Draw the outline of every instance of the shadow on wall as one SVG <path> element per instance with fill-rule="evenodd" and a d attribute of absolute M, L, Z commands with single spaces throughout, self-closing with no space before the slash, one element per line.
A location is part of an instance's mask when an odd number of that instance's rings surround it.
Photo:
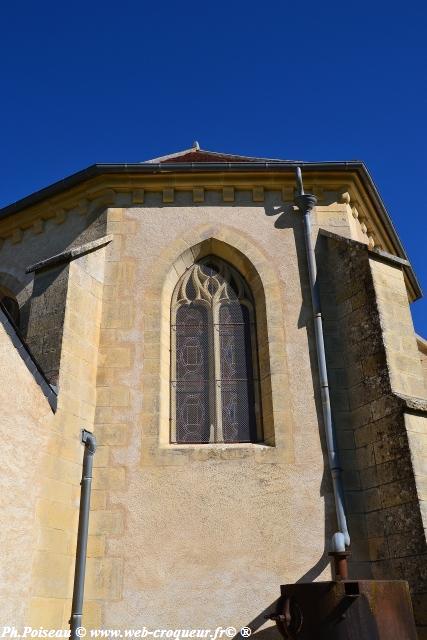
<path fill-rule="evenodd" d="M 294 235 L 298 264 L 298 269 L 300 276 L 300 282 L 303 300 L 298 321 L 298 328 L 307 327 L 309 334 L 310 355 L 315 347 L 313 341 L 314 335 L 310 319 L 312 315 L 311 304 L 311 297 L 309 284 L 305 246 L 303 223 L 302 216 L 294 210 L 293 205 L 286 205 L 276 206 L 267 205 L 265 208 L 265 214 L 270 217 L 277 216 L 274 222 L 274 227 L 279 230 L 292 229 Z M 316 377 L 317 375 L 317 364 L 315 370 Z"/>
<path fill-rule="evenodd" d="M 279 599 L 279 597 L 269 605 L 252 620 L 242 626 L 242 630 L 249 628 L 251 631 L 251 637 L 255 637 L 259 640 L 276 640 L 282 637 L 278 631 L 275 624 L 270 623 L 270 626 L 264 629 L 260 628 L 267 623 L 267 618 L 276 612 Z M 329 563 L 328 551 L 325 549 L 322 555 L 314 566 L 296 581 L 298 583 L 312 582 L 322 573 Z M 241 630 L 231 640 L 238 640 L 247 638 Z M 279 595 L 280 585 L 277 585 L 277 589 Z"/>

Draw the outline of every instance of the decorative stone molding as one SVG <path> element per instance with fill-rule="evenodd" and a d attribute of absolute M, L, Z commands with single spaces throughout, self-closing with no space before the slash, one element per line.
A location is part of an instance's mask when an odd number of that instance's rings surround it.
<path fill-rule="evenodd" d="M 197 187 L 193 188 L 193 202 L 196 203 L 203 203 L 205 199 L 205 191 L 203 187 Z"/>
<path fill-rule="evenodd" d="M 260 186 L 261 187 L 254 187 L 252 191 L 252 197 L 254 202 L 263 202 L 265 198 L 264 187 Z"/>
<path fill-rule="evenodd" d="M 294 198 L 294 187 L 283 187 L 282 190 L 282 200 L 285 202 L 293 202 Z"/>
<path fill-rule="evenodd" d="M 312 192 L 315 196 L 318 202 L 324 199 L 324 189 L 320 186 L 318 184 L 314 184 L 312 190 Z"/>
<path fill-rule="evenodd" d="M 252 202 L 262 202 L 261 195 L 263 188 L 265 197 L 266 191 L 281 192 L 284 203 L 294 203 L 294 178 L 289 174 L 285 175 L 272 171 L 265 180 L 250 174 L 238 176 L 232 174 L 219 177 L 214 173 L 203 176 L 203 186 L 200 186 L 200 176 L 196 187 L 194 174 L 178 175 L 174 178 L 174 187 L 167 186 L 171 177 L 156 175 L 99 176 L 52 197 L 46 198 L 0 220 L 1 237 L 10 238 L 17 228 L 24 229 L 31 228 L 38 219 L 53 219 L 57 224 L 62 224 L 62 215 L 58 215 L 58 210 L 75 213 L 94 215 L 105 206 L 114 205 L 119 194 L 121 200 L 120 207 L 125 200 L 130 204 L 144 204 L 146 193 L 159 195 L 165 204 L 174 202 L 172 195 L 177 191 L 189 198 L 189 202 L 202 203 L 207 190 L 220 195 L 224 203 L 234 203 L 236 190 L 252 193 Z M 307 192 L 310 188 L 318 200 L 322 199 L 327 207 L 336 203 L 343 203 L 350 206 L 353 217 L 362 223 L 362 233 L 372 236 L 369 242 L 382 247 L 389 252 L 403 255 L 397 238 L 391 232 L 383 213 L 365 190 L 363 184 L 355 173 L 349 173 L 345 175 L 346 184 L 340 185 L 338 178 L 325 174 L 312 179 L 307 174 Z M 416 299 L 419 291 L 414 283 L 414 276 L 410 274 L 407 282 L 410 292 L 411 299 Z M 19 242 L 19 233 L 13 237 Z M 49 230 L 50 226 L 45 226 L 45 231 Z"/>
<path fill-rule="evenodd" d="M 235 191 L 234 187 L 223 187 L 223 201 L 226 202 L 234 202 L 235 198 Z"/>
<path fill-rule="evenodd" d="M 116 199 L 116 191 L 112 188 L 105 188 L 101 189 L 101 188 L 88 190 L 88 194 L 91 202 L 90 209 L 95 202 L 98 205 L 103 204 L 107 205 L 114 204 Z M 76 205 L 74 203 L 69 205 L 73 207 Z"/>
<path fill-rule="evenodd" d="M 256 462 L 265 463 L 293 461 L 292 435 L 293 429 L 293 417 L 291 404 L 283 389 L 284 382 L 288 377 L 282 305 L 282 290 L 277 275 L 271 267 L 268 257 L 240 231 L 227 226 L 204 225 L 182 236 L 159 256 L 149 276 L 150 286 L 149 295 L 145 295 L 142 311 L 143 324 L 145 328 L 143 348 L 160 355 L 142 375 L 142 394 L 144 399 L 142 431 L 144 439 L 142 465 L 177 465 L 196 458 L 200 455 L 228 459 L 235 457 L 254 457 Z M 204 445 L 202 455 L 196 445 L 170 445 L 170 391 L 170 312 L 172 295 L 179 278 L 195 263 L 208 255 L 214 255 L 226 261 L 240 272 L 252 290 L 255 302 L 259 342 L 264 346 L 259 353 L 260 376 L 263 413 L 264 444 L 220 445 Z"/>
<path fill-rule="evenodd" d="M 84 254 L 91 252 L 108 244 L 113 240 L 113 235 L 106 235 L 106 236 L 88 243 L 78 246 L 50 257 L 37 263 L 31 265 L 26 268 L 26 273 L 36 272 L 45 268 L 55 266 L 59 264 L 68 262 L 79 257 Z"/>
<path fill-rule="evenodd" d="M 33 225 L 32 228 L 32 232 L 36 235 L 37 235 L 43 232 L 44 228 L 44 221 L 41 217 L 40 219 L 36 220 Z"/>
<path fill-rule="evenodd" d="M 338 196 L 338 201 L 345 204 L 350 205 L 351 198 L 348 190 L 348 187 L 344 187 L 346 190 L 339 193 Z"/>
<path fill-rule="evenodd" d="M 66 219 L 66 211 L 63 209 L 61 209 L 57 211 L 55 216 L 53 219 L 54 222 L 59 225 L 64 223 Z"/>
<path fill-rule="evenodd" d="M 174 201 L 174 189 L 172 188 L 165 188 L 167 189 L 163 189 L 163 203 L 173 203 Z"/>
<path fill-rule="evenodd" d="M 368 232 L 368 245 L 371 249 L 372 248 L 375 246 L 375 240 L 371 233 L 370 235 Z"/>
<path fill-rule="evenodd" d="M 85 198 L 84 198 L 79 201 L 79 202 L 76 208 L 76 212 L 81 215 L 83 215 L 88 212 L 87 211 L 90 204 L 89 200 Z"/>
<path fill-rule="evenodd" d="M 16 228 L 12 234 L 11 239 L 11 243 L 13 244 L 17 244 L 21 242 L 23 238 L 23 230 L 20 228 Z"/>
<path fill-rule="evenodd" d="M 137 189 L 132 192 L 132 203 L 135 204 L 143 204 L 145 199 L 145 190 L 143 189 Z"/>

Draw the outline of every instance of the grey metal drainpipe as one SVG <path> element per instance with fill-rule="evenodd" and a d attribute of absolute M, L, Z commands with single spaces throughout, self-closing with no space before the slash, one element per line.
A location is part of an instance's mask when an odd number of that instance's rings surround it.
<path fill-rule="evenodd" d="M 323 415 L 325 430 L 329 466 L 332 478 L 338 530 L 332 537 L 332 552 L 345 552 L 350 543 L 350 539 L 346 520 L 340 462 L 336 445 L 336 438 L 331 409 L 325 350 L 320 303 L 320 299 L 317 280 L 317 270 L 315 254 L 312 240 L 311 219 L 311 213 L 317 202 L 315 195 L 304 193 L 301 171 L 300 167 L 296 167 L 296 174 L 298 189 L 298 194 L 295 198 L 295 203 L 303 214 L 306 253 L 308 267 L 314 323 Z"/>
<path fill-rule="evenodd" d="M 78 530 L 73 595 L 71 617 L 69 621 L 70 625 L 70 636 L 71 640 L 75 640 L 79 637 L 75 631 L 82 625 L 82 616 L 86 560 L 87 553 L 88 531 L 92 478 L 93 460 L 96 449 L 96 440 L 94 434 L 82 428 L 81 435 L 81 441 L 84 445 L 84 450 L 82 474 Z"/>

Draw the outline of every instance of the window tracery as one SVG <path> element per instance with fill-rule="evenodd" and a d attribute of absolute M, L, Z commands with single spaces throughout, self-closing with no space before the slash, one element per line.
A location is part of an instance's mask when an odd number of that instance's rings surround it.
<path fill-rule="evenodd" d="M 196 263 L 183 274 L 175 289 L 172 300 L 171 319 L 171 443 L 219 443 L 254 442 L 262 440 L 255 315 L 252 294 L 246 282 L 234 267 L 216 257 L 210 256 Z"/>

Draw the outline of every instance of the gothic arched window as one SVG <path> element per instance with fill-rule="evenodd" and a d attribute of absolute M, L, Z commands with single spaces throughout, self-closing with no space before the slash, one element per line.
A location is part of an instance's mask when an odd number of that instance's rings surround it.
<path fill-rule="evenodd" d="M 262 440 L 262 436 L 255 317 L 252 295 L 247 284 L 239 273 L 227 263 L 215 257 L 210 256 L 196 263 L 184 273 L 177 285 L 172 298 L 171 347 L 171 443 L 217 443 L 256 442 Z"/>

